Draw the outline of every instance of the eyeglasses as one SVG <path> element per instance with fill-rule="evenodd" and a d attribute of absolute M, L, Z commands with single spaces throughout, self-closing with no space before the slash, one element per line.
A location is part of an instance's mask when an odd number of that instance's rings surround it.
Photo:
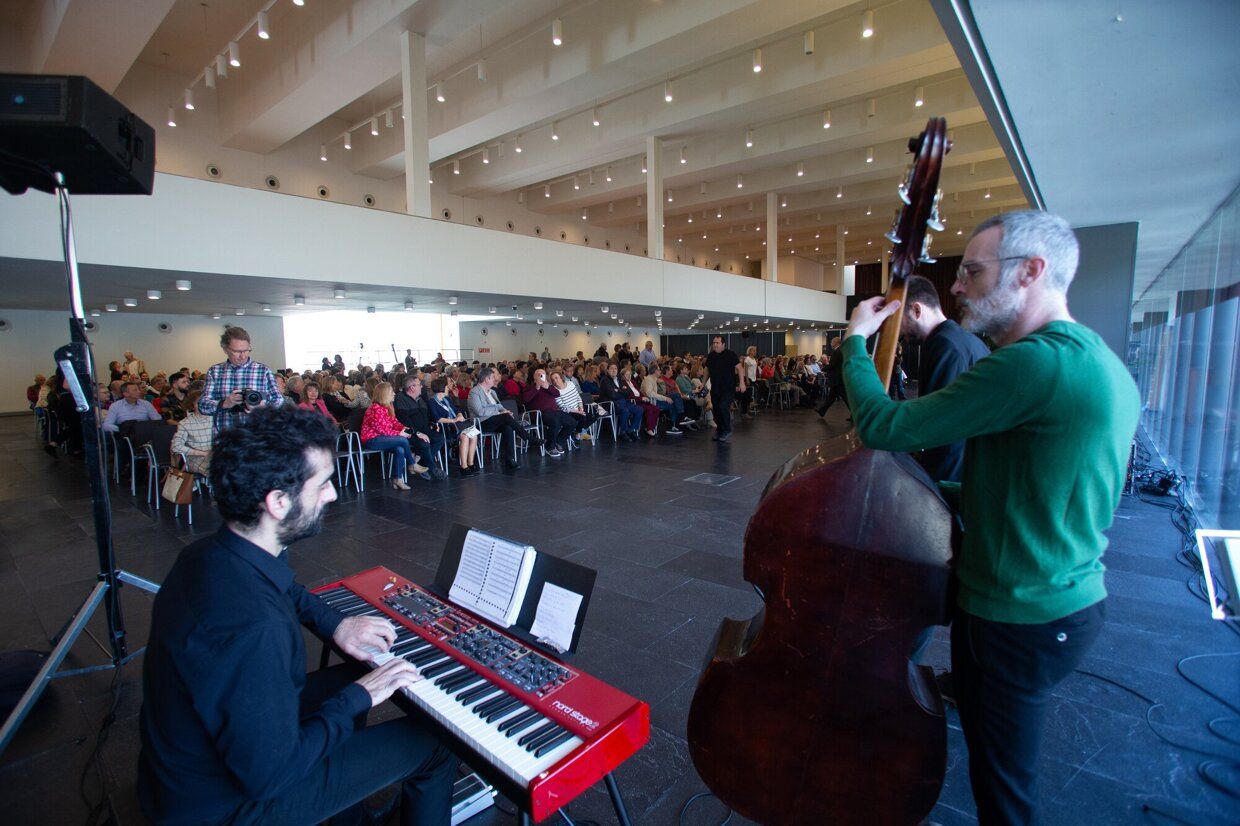
<path fill-rule="evenodd" d="M 238 350 L 229 348 L 228 352 L 235 355 L 246 355 L 251 354 L 252 350 L 248 348 L 243 350 Z"/>
<path fill-rule="evenodd" d="M 986 263 L 993 262 L 1000 263 L 1017 260 L 1025 260 L 1030 256 L 1009 256 L 995 259 L 984 259 L 973 261 L 962 261 L 956 271 L 956 279 L 962 282 L 968 282 L 971 278 L 975 277 L 983 271 Z"/>

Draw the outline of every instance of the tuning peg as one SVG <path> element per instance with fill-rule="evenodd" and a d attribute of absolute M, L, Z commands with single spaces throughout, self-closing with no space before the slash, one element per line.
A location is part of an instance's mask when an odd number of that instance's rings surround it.
<path fill-rule="evenodd" d="M 942 232 L 945 228 L 936 210 L 927 220 L 927 227 L 936 232 Z"/>
<path fill-rule="evenodd" d="M 894 244 L 899 244 L 902 242 L 896 234 L 894 227 L 883 235 L 883 236 Z"/>
<path fill-rule="evenodd" d="M 911 205 L 911 201 L 908 195 L 906 184 L 902 181 L 898 186 L 898 194 L 902 202 L 906 205 Z"/>

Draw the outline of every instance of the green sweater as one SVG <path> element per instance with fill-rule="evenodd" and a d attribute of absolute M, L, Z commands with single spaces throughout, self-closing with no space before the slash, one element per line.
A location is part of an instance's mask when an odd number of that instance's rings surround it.
<path fill-rule="evenodd" d="M 845 384 L 858 435 L 868 448 L 910 452 L 966 439 L 960 506 L 965 536 L 957 567 L 960 609 L 990 621 L 1030 624 L 1050 622 L 1094 604 L 1106 596 L 1101 558 L 1107 543 L 1104 534 L 1118 505 L 1130 446 L 1139 413 L 1138 391 L 1123 365 L 1095 332 L 1075 322 L 1055 321 L 986 357 L 944 389 L 913 401 L 895 402 L 886 395 L 861 336 L 849 336 L 843 344 Z"/>

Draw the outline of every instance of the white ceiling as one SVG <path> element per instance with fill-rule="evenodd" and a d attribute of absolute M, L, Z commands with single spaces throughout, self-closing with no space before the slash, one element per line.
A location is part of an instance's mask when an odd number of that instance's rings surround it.
<path fill-rule="evenodd" d="M 1139 221 L 1134 295 L 1138 297 L 1240 182 L 1240 94 L 1239 3 L 1234 0 L 1190 0 L 1174 3 L 1138 0 L 1102 4 L 1062 0 L 1014 3 L 1009 0 L 972 0 L 971 9 L 1046 205 L 1079 226 Z"/>

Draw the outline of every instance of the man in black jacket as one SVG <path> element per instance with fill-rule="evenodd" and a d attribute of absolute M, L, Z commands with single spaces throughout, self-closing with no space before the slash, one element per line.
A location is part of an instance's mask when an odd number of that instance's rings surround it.
<path fill-rule="evenodd" d="M 441 430 L 432 423 L 428 404 L 424 395 L 421 378 L 417 374 L 407 376 L 404 380 L 402 391 L 393 398 L 396 418 L 409 429 L 412 435 L 409 440 L 412 449 L 419 457 L 419 464 L 430 469 L 420 475 L 426 479 L 441 479 L 446 476 L 445 471 L 434 463 L 433 456 L 443 449 L 444 437 Z"/>
<path fill-rule="evenodd" d="M 921 342 L 918 372 L 918 396 L 924 396 L 946 387 L 990 352 L 979 338 L 945 317 L 934 285 L 924 277 L 912 276 L 907 282 L 904 314 L 900 333 Z M 964 457 L 964 441 L 913 454 L 934 481 L 960 482 Z"/>
<path fill-rule="evenodd" d="M 841 348 L 843 336 L 839 335 L 831 339 L 829 359 L 826 371 L 826 378 L 827 392 L 821 405 L 817 408 L 817 412 L 820 417 L 825 417 L 826 412 L 837 399 L 843 402 L 847 409 L 849 406 L 842 376 L 843 360 L 843 354 Z"/>
<path fill-rule="evenodd" d="M 642 419 L 642 409 L 624 396 L 618 373 L 619 369 L 617 363 L 613 361 L 607 364 L 606 369 L 599 377 L 599 389 L 598 400 L 613 403 L 619 437 L 631 441 L 638 441 L 637 433 Z"/>

